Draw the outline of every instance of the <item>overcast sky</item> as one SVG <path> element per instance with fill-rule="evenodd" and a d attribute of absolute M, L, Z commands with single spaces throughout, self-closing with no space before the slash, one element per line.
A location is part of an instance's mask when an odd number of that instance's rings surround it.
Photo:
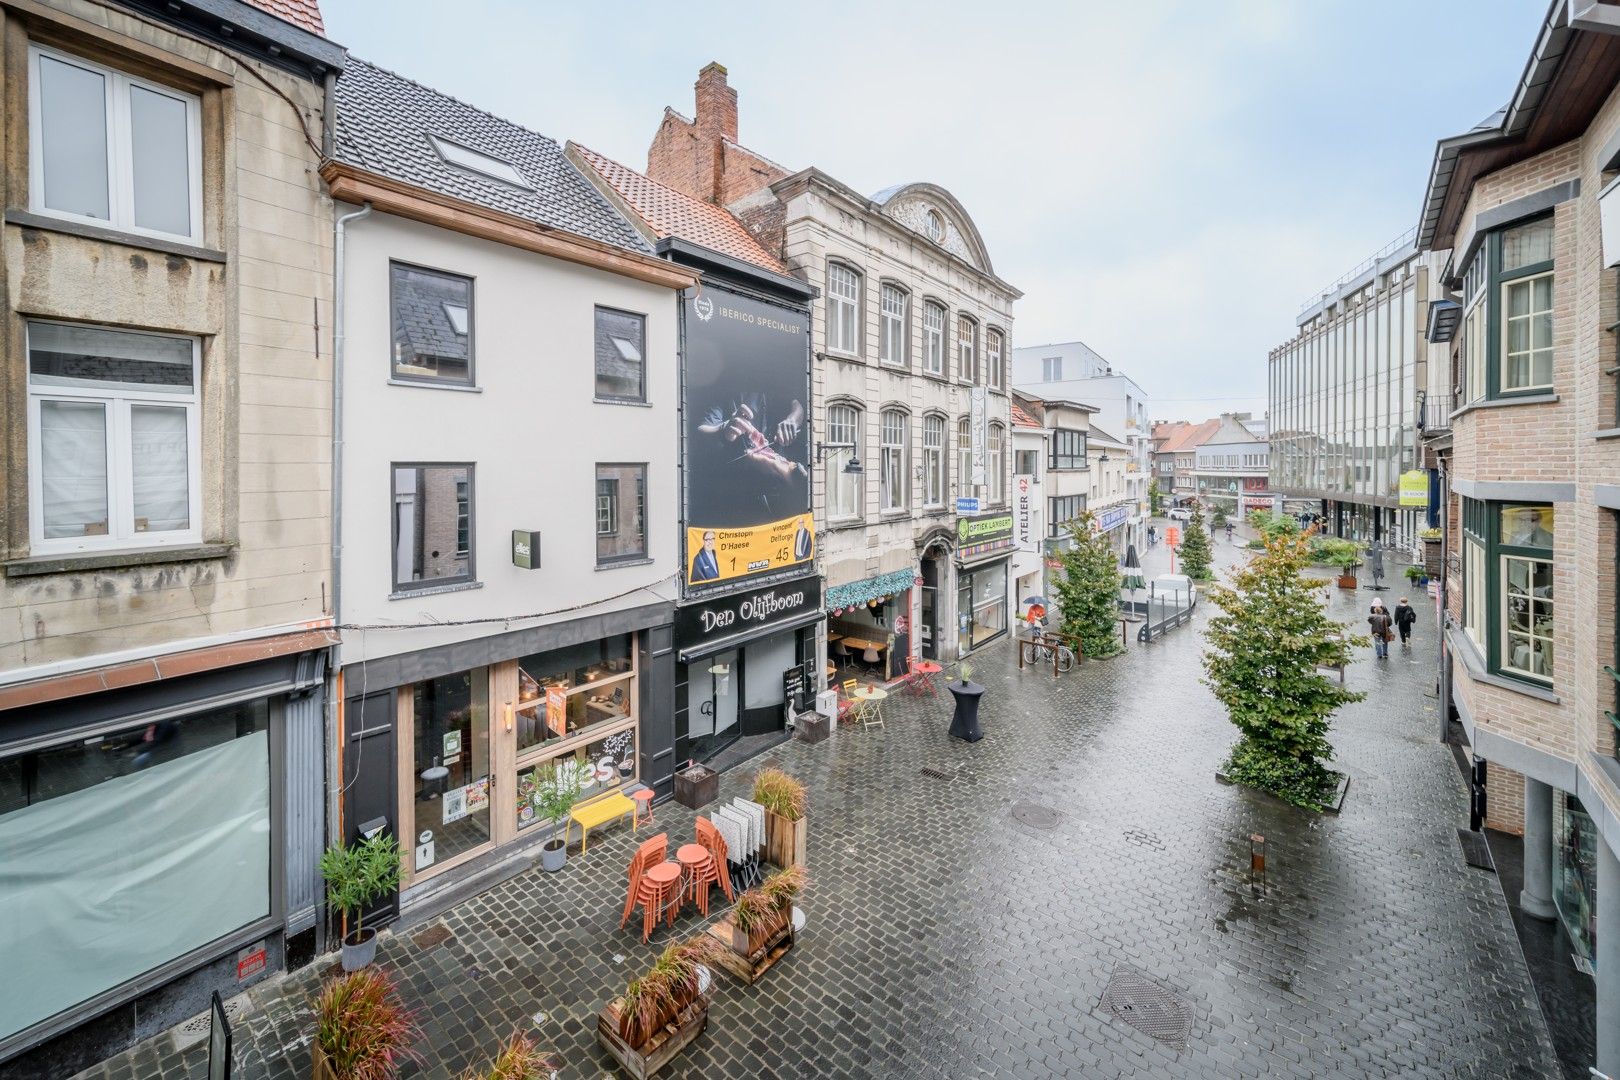
<path fill-rule="evenodd" d="M 666 103 L 690 116 L 696 71 L 711 59 L 724 63 L 739 94 L 740 142 L 793 170 L 814 165 L 868 194 L 900 181 L 932 181 L 955 193 L 982 231 L 997 273 L 1026 294 L 1015 309 L 1014 345 L 1082 339 L 1143 385 L 1156 418 L 1198 419 L 1225 409 L 1264 408 L 1266 352 L 1293 335 L 1295 313 L 1314 293 L 1416 223 L 1436 139 L 1468 129 L 1506 102 L 1522 72 L 1548 0 L 1330 0 L 1001 3 L 636 4 L 544 4 L 504 0 L 322 0 L 328 35 L 357 55 L 560 140 L 573 139 L 640 169 Z"/>

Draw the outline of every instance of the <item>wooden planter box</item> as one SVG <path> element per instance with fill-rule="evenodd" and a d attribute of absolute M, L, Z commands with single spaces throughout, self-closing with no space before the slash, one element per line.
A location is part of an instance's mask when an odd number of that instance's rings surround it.
<path fill-rule="evenodd" d="M 616 998 L 600 1012 L 597 1030 L 598 1039 L 628 1075 L 638 1080 L 643 1080 L 654 1075 L 676 1057 L 705 1030 L 707 1020 L 708 998 L 703 996 L 694 1002 L 675 1020 L 656 1033 L 641 1047 L 630 1047 L 619 1034 L 618 1023 L 622 998 Z"/>
<path fill-rule="evenodd" d="M 311 1074 L 312 1080 L 337 1080 L 336 1075 L 327 1057 L 318 1042 L 311 1042 Z"/>
<path fill-rule="evenodd" d="M 722 946 L 715 958 L 716 963 L 747 985 L 754 985 L 784 955 L 791 950 L 795 942 L 791 918 L 756 951 L 748 952 L 747 935 L 737 928 L 731 916 L 727 916 L 707 928 L 705 932 Z"/>
<path fill-rule="evenodd" d="M 799 713 L 795 723 L 795 735 L 799 741 L 811 744 L 820 742 L 829 737 L 831 729 L 831 718 L 814 712 Z"/>
<path fill-rule="evenodd" d="M 766 856 L 768 861 L 783 869 L 806 864 L 807 817 L 793 821 L 771 812 L 766 811 Z"/>
<path fill-rule="evenodd" d="M 1358 586 L 1358 577 L 1353 573 L 1341 573 L 1337 579 L 1337 584 L 1339 588 L 1349 590 L 1355 590 Z"/>
<path fill-rule="evenodd" d="M 718 771 L 699 765 L 695 765 L 674 775 L 674 797 L 677 802 L 691 809 L 700 809 L 716 799 L 718 795 Z"/>
<path fill-rule="evenodd" d="M 1428 539 L 1423 540 L 1424 547 L 1423 564 L 1425 573 L 1431 580 L 1438 579 L 1441 573 L 1443 552 L 1441 538 Z"/>

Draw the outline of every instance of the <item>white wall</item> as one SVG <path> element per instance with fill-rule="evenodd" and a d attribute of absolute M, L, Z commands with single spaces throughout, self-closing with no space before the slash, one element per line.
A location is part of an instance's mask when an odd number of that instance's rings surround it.
<path fill-rule="evenodd" d="M 650 602 L 647 586 L 672 599 L 679 566 L 677 460 L 677 294 L 667 289 L 379 213 L 350 225 L 345 273 L 347 307 L 344 410 L 342 620 L 348 624 L 444 622 L 552 611 L 603 599 L 598 612 Z M 395 462 L 474 462 L 474 562 L 479 588 L 392 599 L 390 465 Z M 476 392 L 390 384 L 389 264 L 392 259 L 472 277 Z M 596 569 L 595 466 L 599 462 L 647 462 L 648 564 Z M 646 314 L 648 406 L 596 404 L 594 398 L 594 308 L 598 304 Z M 592 613 L 578 611 L 515 623 L 346 633 L 343 647 L 344 664 Z M 511 563 L 511 533 L 515 528 L 541 531 L 541 569 L 524 571 Z"/>

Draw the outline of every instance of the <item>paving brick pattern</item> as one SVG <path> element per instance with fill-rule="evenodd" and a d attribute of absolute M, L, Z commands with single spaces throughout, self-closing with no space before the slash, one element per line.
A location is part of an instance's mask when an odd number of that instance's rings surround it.
<path fill-rule="evenodd" d="M 794 951 L 751 990 L 721 975 L 707 1031 L 664 1075 L 675 1077 L 963 1077 L 1556 1076 L 1554 1058 L 1495 876 L 1465 867 L 1454 830 L 1466 822 L 1466 794 L 1449 751 L 1435 740 L 1432 635 L 1422 633 L 1412 654 L 1354 664 L 1348 681 L 1371 697 L 1341 713 L 1334 730 L 1339 766 L 1353 777 L 1342 817 L 1315 817 L 1213 779 L 1213 769 L 1234 733 L 1199 680 L 1196 627 L 1061 678 L 1017 671 L 1012 648 L 998 645 L 973 658 L 975 678 L 987 686 L 982 715 L 987 738 L 973 747 L 946 738 L 949 699 L 891 699 L 886 731 L 841 731 L 816 747 L 791 743 L 768 754 L 811 786 L 809 926 Z M 423 1012 L 425 1065 L 405 1075 L 455 1076 L 518 1026 L 564 1054 L 568 1077 L 604 1076 L 612 1064 L 593 1039 L 597 1009 L 656 952 L 617 926 L 633 837 L 623 828 L 606 830 L 558 876 L 529 871 L 444 916 L 453 939 L 424 950 L 404 935 L 385 935 L 379 956 Z M 256 988 L 254 1012 L 240 1025 L 238 1077 L 305 1077 L 315 969 Z M 1158 1042 L 1113 1015 L 1100 998 L 1120 964 L 1159 982 L 1186 1001 L 1193 1017 L 1185 1050 Z M 156 1040 L 83 1075 L 109 1079 L 202 1076 L 202 1047 L 177 1056 Z M 1249 834 L 1267 837 L 1267 888 L 1259 892 L 1249 878 Z M 1054 829 L 1031 827 L 1009 813 L 1020 799 L 1059 811 Z M 674 842 L 691 835 L 692 813 L 670 803 L 657 813 Z M 1372 594 L 1334 594 L 1335 614 L 1358 619 Z M 752 764 L 722 777 L 722 799 L 746 792 Z M 694 912 L 680 922 L 683 936 L 701 925 Z"/>

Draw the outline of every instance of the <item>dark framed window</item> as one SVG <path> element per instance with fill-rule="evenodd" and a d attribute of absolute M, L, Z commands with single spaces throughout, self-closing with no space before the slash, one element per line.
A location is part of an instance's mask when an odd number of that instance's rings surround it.
<path fill-rule="evenodd" d="M 1555 650 L 1555 602 L 1553 549 L 1556 515 L 1551 505 L 1490 502 L 1464 498 L 1463 507 L 1464 630 L 1486 656 L 1489 671 L 1543 685 L 1553 682 Z"/>
<path fill-rule="evenodd" d="M 1067 536 L 1066 524 L 1078 517 L 1086 510 L 1086 497 L 1082 495 L 1048 497 L 1048 536 L 1054 538 Z"/>
<path fill-rule="evenodd" d="M 1554 348 L 1552 339 L 1555 280 L 1553 252 L 1554 218 L 1548 215 L 1504 227 L 1488 235 L 1464 273 L 1465 314 L 1461 348 L 1464 400 L 1468 402 L 1550 392 L 1553 387 Z"/>
<path fill-rule="evenodd" d="M 475 512 L 474 507 L 474 466 L 469 463 L 397 463 L 392 466 L 392 581 L 395 592 L 474 581 Z"/>
<path fill-rule="evenodd" d="M 646 402 L 645 369 L 645 315 L 598 306 L 595 310 L 594 346 L 595 360 L 595 396 L 600 399 L 615 401 Z"/>
<path fill-rule="evenodd" d="M 1049 453 L 1049 468 L 1054 469 L 1084 469 L 1088 467 L 1087 458 L 1087 432 L 1069 429 L 1054 429 L 1052 436 Z"/>
<path fill-rule="evenodd" d="M 474 377 L 474 342 L 473 278 L 393 261 L 390 265 L 390 308 L 392 328 L 392 372 L 393 378 L 431 384 L 472 385 Z"/>
<path fill-rule="evenodd" d="M 595 488 L 597 552 L 597 565 L 609 565 L 620 562 L 643 560 L 647 558 L 646 528 L 646 463 L 599 463 L 596 467 Z"/>

